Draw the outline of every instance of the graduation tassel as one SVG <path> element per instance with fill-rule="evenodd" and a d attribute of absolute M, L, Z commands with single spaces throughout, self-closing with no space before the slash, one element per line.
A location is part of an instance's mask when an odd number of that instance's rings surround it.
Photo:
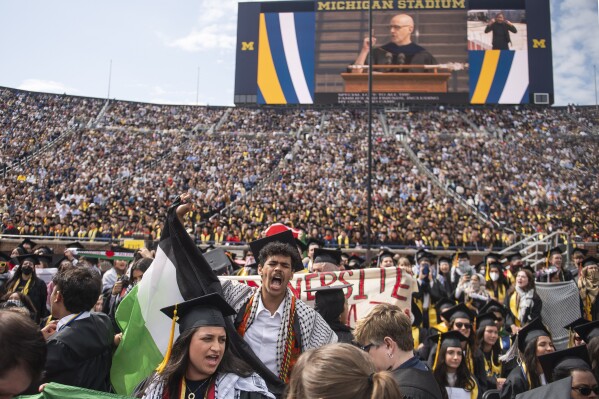
<path fill-rule="evenodd" d="M 569 335 L 568 344 L 567 348 L 571 348 L 574 347 L 574 333 L 572 329 L 569 329 Z"/>
<path fill-rule="evenodd" d="M 433 371 L 435 371 L 437 367 L 438 363 L 439 352 L 441 351 L 441 343 L 442 335 L 440 334 L 439 333 L 437 346 L 436 350 L 435 357 L 433 365 Z"/>
<path fill-rule="evenodd" d="M 177 305 L 175 305 L 172 321 L 170 335 L 166 353 L 163 360 L 156 369 L 157 373 L 161 374 L 164 370 L 170 358 L 174 337 L 176 323 L 178 319 L 177 314 Z"/>

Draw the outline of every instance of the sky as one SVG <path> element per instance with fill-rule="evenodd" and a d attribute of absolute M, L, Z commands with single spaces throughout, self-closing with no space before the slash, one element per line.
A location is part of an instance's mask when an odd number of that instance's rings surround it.
<path fill-rule="evenodd" d="M 83 1 L 79 0 L 0 0 L 0 85 L 27 90 L 86 96 L 156 103 L 185 104 L 233 105 L 237 12 L 237 0 L 124 0 Z M 599 0 L 551 0 L 555 105 L 574 103 L 582 105 L 596 104 L 594 64 L 599 75 Z"/>

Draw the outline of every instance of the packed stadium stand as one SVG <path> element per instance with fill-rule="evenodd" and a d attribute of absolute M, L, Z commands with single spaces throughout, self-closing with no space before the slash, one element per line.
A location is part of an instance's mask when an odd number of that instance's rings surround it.
<path fill-rule="evenodd" d="M 190 191 L 199 205 L 187 226 L 200 243 L 244 243 L 255 239 L 265 227 L 277 221 L 304 229 L 308 235 L 325 239 L 330 246 L 353 247 L 364 243 L 367 217 L 368 115 L 364 109 L 312 108 L 245 108 L 161 105 L 28 92 L 0 87 L 1 181 L 2 233 L 107 240 L 126 237 L 158 239 L 166 209 L 178 193 Z M 512 107 L 479 108 L 375 109 L 373 118 L 372 187 L 373 240 L 376 244 L 394 247 L 426 246 L 435 250 L 462 247 L 479 249 L 502 248 L 532 233 L 547 234 L 559 230 L 581 241 L 599 241 L 597 223 L 599 204 L 596 161 L 599 150 L 598 112 L 593 108 L 567 107 L 560 108 Z"/>

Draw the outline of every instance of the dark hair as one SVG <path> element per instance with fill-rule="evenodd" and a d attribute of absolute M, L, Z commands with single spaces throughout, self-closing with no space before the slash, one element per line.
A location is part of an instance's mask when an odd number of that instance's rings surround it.
<path fill-rule="evenodd" d="M 499 270 L 498 271 L 499 277 L 497 281 L 496 280 L 498 287 L 502 285 L 503 285 L 506 293 L 507 293 L 509 288 L 510 288 L 510 285 L 505 276 L 501 271 L 500 267 L 496 266 L 489 266 L 489 274 L 492 268 Z M 485 284 L 486 288 L 489 290 L 494 290 L 494 283 L 490 278 Z"/>
<path fill-rule="evenodd" d="M 462 360 L 456 371 L 456 387 L 462 388 L 468 391 L 472 391 L 475 387 L 475 383 L 473 382 L 472 375 L 467 366 L 467 361 L 464 354 L 462 356 Z M 438 358 L 437 368 L 432 372 L 435 378 L 441 387 L 445 387 L 449 386 L 447 378 L 447 366 L 445 362 L 445 358 L 448 347 L 441 345 L 440 352 Z"/>
<path fill-rule="evenodd" d="M 134 270 L 138 270 L 142 272 L 143 273 L 145 273 L 152 263 L 154 259 L 146 258 L 141 258 L 136 261 L 135 260 L 130 270 L 131 276 Z"/>
<path fill-rule="evenodd" d="M 22 275 L 22 265 L 20 264 L 15 270 L 14 275 L 10 278 L 6 284 L 7 291 L 12 291 L 17 283 L 18 285 Z M 32 273 L 30 277 L 32 280 L 30 291 L 31 291 L 33 287 L 40 282 L 44 283 L 37 277 L 35 264 L 32 269 Z"/>
<path fill-rule="evenodd" d="M 529 389 L 537 388 L 537 387 L 541 386 L 539 375 L 538 375 L 536 370 L 537 360 L 536 352 L 537 342 L 540 337 L 538 337 L 526 345 L 524 352 L 522 355 L 522 360 L 525 365 L 531 385 Z"/>
<path fill-rule="evenodd" d="M 182 333 L 173 344 L 170 357 L 164 370 L 161 374 L 156 375 L 165 385 L 169 392 L 169 397 L 173 397 L 178 390 L 181 379 L 185 374 L 189 364 L 189 348 L 193 336 L 201 327 L 189 329 Z M 247 377 L 251 375 L 253 371 L 249 365 L 242 360 L 231 353 L 228 346 L 228 336 L 227 343 L 220 363 L 216 370 L 216 373 L 233 373 L 243 377 Z M 137 397 L 142 397 L 144 392 L 156 378 L 149 378 Z"/>
<path fill-rule="evenodd" d="M 37 325 L 29 318 L 21 314 L 12 311 L 0 310 L 0 354 L 0 377 L 19 366 L 24 367 L 27 374 L 33 382 L 38 382 L 45 365 L 47 352 L 45 340 Z"/>
<path fill-rule="evenodd" d="M 563 369 L 557 369 L 553 370 L 552 377 L 552 381 L 557 381 L 571 376 L 573 372 L 577 371 L 584 372 L 588 372 L 593 373 L 593 372 L 590 367 L 586 368 L 574 367 L 575 368 Z"/>
<path fill-rule="evenodd" d="M 531 271 L 527 269 L 521 268 L 523 269 L 518 270 L 516 274 L 520 272 L 524 272 L 527 275 L 528 279 L 528 283 L 525 289 L 525 291 L 534 290 L 535 288 L 535 277 Z M 506 295 L 511 295 L 514 291 L 515 293 L 516 284 L 514 283 L 515 284 L 511 286 Z"/>
<path fill-rule="evenodd" d="M 86 267 L 77 267 L 73 268 L 69 268 L 56 274 L 53 279 L 56 289 L 60 292 L 64 299 L 64 306 L 70 312 L 76 313 L 91 310 L 97 302 L 102 290 L 102 283 L 99 274 Z"/>
<path fill-rule="evenodd" d="M 302 263 L 298 250 L 294 247 L 289 244 L 285 243 L 277 242 L 273 242 L 268 244 L 261 250 L 259 254 L 258 261 L 260 265 L 264 265 L 269 258 L 273 256 L 283 256 L 291 258 L 291 264 L 292 270 L 297 265 Z"/>
<path fill-rule="evenodd" d="M 502 351 L 500 343 L 501 337 L 498 336 L 498 339 L 492 347 L 491 352 L 492 350 L 492 360 L 494 364 L 499 364 L 499 357 Z M 476 342 L 478 342 L 478 346 L 482 352 L 483 351 L 484 345 L 484 334 L 487 327 L 494 327 L 492 326 L 487 326 L 478 329 L 476 333 Z M 495 325 L 498 330 L 499 333 L 499 328 Z"/>
<path fill-rule="evenodd" d="M 592 368 L 595 372 L 599 382 L 599 337 L 593 337 L 587 344 L 587 348 L 589 352 L 589 356 L 592 362 Z"/>
<path fill-rule="evenodd" d="M 470 347 L 470 352 L 472 353 L 474 352 L 474 348 L 477 347 L 477 340 L 476 333 L 474 330 L 474 323 L 471 319 L 470 322 L 472 325 L 469 336 L 467 338 L 467 346 Z M 449 322 L 449 327 L 448 331 L 450 331 L 454 330 L 455 319 Z M 460 330 L 455 330 L 458 331 Z"/>
<path fill-rule="evenodd" d="M 9 300 L 10 296 L 14 294 L 16 294 L 19 298 L 19 300 L 23 303 L 23 307 L 25 307 L 30 313 L 32 319 L 34 320 L 36 319 L 37 311 L 33 303 L 29 297 L 21 292 L 15 292 L 11 293 L 7 293 L 0 298 L 0 302 L 5 302 Z"/>

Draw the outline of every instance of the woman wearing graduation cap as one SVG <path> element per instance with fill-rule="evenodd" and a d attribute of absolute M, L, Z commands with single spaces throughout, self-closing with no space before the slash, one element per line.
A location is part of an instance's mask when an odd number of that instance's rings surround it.
<path fill-rule="evenodd" d="M 179 324 L 180 334 L 155 372 L 136 392 L 136 397 L 148 399 L 226 399 L 253 399 L 274 398 L 267 388 L 263 379 L 252 371 L 246 363 L 229 352 L 227 342 L 228 337 L 225 328 L 225 318 L 236 313 L 217 292 L 162 309 L 160 310 L 172 319 L 171 338 L 174 333 L 175 321 Z"/>
<path fill-rule="evenodd" d="M 475 334 L 474 334 L 476 314 L 465 305 L 461 303 L 443 312 L 442 317 L 449 321 L 449 330 L 461 333 L 465 338 L 461 344 L 463 351 L 464 362 L 470 373 L 474 375 L 479 382 L 485 380 L 485 375 L 484 360 L 482 352 L 475 345 Z M 429 356 L 429 364 L 433 366 L 435 357 L 437 352 L 437 348 L 433 347 Z"/>
<path fill-rule="evenodd" d="M 514 399 L 517 395 L 530 389 L 533 389 L 546 384 L 546 380 L 540 363 L 538 357 L 548 353 L 553 353 L 555 349 L 550 333 L 542 323 L 540 318 L 536 318 L 525 326 L 520 329 L 516 336 L 512 347 L 508 353 L 499 359 L 505 362 L 509 361 L 513 358 L 517 356 L 519 365 L 510 372 L 501 391 L 500 396 L 503 399 L 509 398 Z"/>
<path fill-rule="evenodd" d="M 590 321 L 599 320 L 599 261 L 596 257 L 589 256 L 582 261 L 582 269 L 578 281 L 578 285 L 581 301 L 581 308 L 583 316 Z"/>
<path fill-rule="evenodd" d="M 501 389 L 505 380 L 502 374 L 502 364 L 499 360 L 499 356 L 503 355 L 499 337 L 499 330 L 496 321 L 496 316 L 492 313 L 480 314 L 476 318 L 477 324 L 476 336 L 479 347 L 484 356 L 486 379 L 479 382 L 489 389 Z"/>
<path fill-rule="evenodd" d="M 12 278 L 8 281 L 6 285 L 8 293 L 21 292 L 29 297 L 36 309 L 35 323 L 39 323 L 41 318 L 47 316 L 48 312 L 46 305 L 47 293 L 47 288 L 45 283 L 37 277 L 35 270 L 35 266 L 38 262 L 38 256 L 31 254 L 17 257 L 20 265 L 16 270 Z"/>
<path fill-rule="evenodd" d="M 449 332 L 430 337 L 431 340 L 437 342 L 438 349 L 436 353 L 433 365 L 433 374 L 439 384 L 446 389 L 450 398 L 461 399 L 476 399 L 482 397 L 482 390 L 480 389 L 477 381 L 467 367 L 466 362 L 462 348 L 462 344 L 466 342 L 467 338 L 458 331 L 449 331 Z"/>
<path fill-rule="evenodd" d="M 333 285 L 317 287 L 306 291 L 307 292 L 314 292 L 315 298 L 315 304 L 314 308 L 323 318 L 336 334 L 340 343 L 352 343 L 354 340 L 352 329 L 346 325 L 348 314 L 348 304 L 345 296 L 344 289 L 352 286 L 352 284 L 346 284 L 342 285 Z"/>

